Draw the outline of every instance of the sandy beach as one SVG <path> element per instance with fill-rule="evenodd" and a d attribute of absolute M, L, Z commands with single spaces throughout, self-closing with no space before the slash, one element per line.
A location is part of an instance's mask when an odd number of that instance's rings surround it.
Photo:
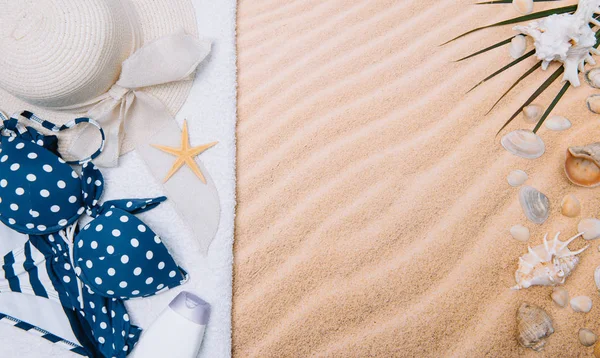
<path fill-rule="evenodd" d="M 593 269 L 600 264 L 599 240 L 580 256 L 582 261 L 564 286 L 572 296 L 589 295 L 595 305 L 587 315 L 556 306 L 550 298 L 551 287 L 538 287 L 512 292 L 519 256 L 527 252 L 527 244 L 512 239 L 508 229 L 519 223 L 531 229 L 530 245 L 540 244 L 544 234 L 560 231 L 563 241 L 576 233 L 578 220 L 600 213 L 600 190 L 572 186 L 562 171 L 566 148 L 600 140 L 600 116 L 590 114 L 584 100 L 593 90 L 587 85 L 569 89 L 553 113 L 570 118 L 573 128 L 557 133 L 542 127 L 538 133 L 546 143 L 546 153 L 537 160 L 520 159 L 503 150 L 495 134 L 509 117 L 558 66 L 554 63 L 546 73 L 540 70 L 524 81 L 487 116 L 486 112 L 506 89 L 537 60 L 530 58 L 467 94 L 470 87 L 511 60 L 506 46 L 457 64 L 455 60 L 513 35 L 510 25 L 482 31 L 443 46 L 438 45 L 471 28 L 519 16 L 510 5 L 473 6 L 473 0 L 260 0 L 240 0 L 238 16 L 239 121 L 238 126 L 238 205 L 234 254 L 233 349 L 234 357 L 562 357 L 591 356 L 593 349 L 581 346 L 576 333 L 584 326 L 600 334 L 600 299 L 593 281 Z M 555 330 L 542 354 L 519 346 L 516 340 L 516 310 L 523 301 L 540 305 L 553 317 Z M 507 185 L 506 176 L 514 169 L 523 169 L 529 176 L 527 183 L 545 193 L 551 201 L 551 217 L 540 226 L 526 220 L 518 201 L 518 189 Z M 559 212 L 562 197 L 573 193 L 582 203 L 582 214 L 568 219 Z M 558 81 L 535 102 L 546 107 L 562 86 Z M 534 127 L 519 116 L 506 130 Z M 536 4 L 535 11 L 577 2 L 564 1 Z M 582 238 L 569 245 L 574 250 L 587 244 Z"/>

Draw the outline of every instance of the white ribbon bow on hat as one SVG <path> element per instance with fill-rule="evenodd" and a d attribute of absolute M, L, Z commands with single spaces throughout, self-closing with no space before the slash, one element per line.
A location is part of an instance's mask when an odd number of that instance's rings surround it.
<path fill-rule="evenodd" d="M 191 75 L 211 51 L 211 43 L 206 40 L 200 40 L 183 32 L 165 36 L 140 48 L 129 58 L 123 62 L 120 78 L 107 93 L 91 101 L 77 106 L 79 108 L 91 108 L 87 114 L 102 125 L 106 134 L 106 145 L 102 155 L 95 160 L 95 164 L 106 167 L 115 167 L 118 162 L 124 135 L 126 135 L 124 147 L 125 151 L 133 149 L 135 145 L 152 137 L 166 121 L 174 121 L 173 117 L 162 102 L 150 94 L 143 91 L 143 88 L 189 79 Z M 90 144 L 97 140 L 97 132 L 92 128 L 85 128 L 70 147 L 70 153 L 77 157 L 84 157 L 89 151 Z"/>

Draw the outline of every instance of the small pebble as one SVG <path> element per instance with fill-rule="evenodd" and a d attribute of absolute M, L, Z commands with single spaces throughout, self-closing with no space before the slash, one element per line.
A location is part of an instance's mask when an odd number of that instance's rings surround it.
<path fill-rule="evenodd" d="M 559 306 L 564 308 L 568 305 L 569 301 L 569 295 L 567 290 L 561 287 L 555 287 L 551 295 L 552 300 Z"/>
<path fill-rule="evenodd" d="M 594 240 L 600 237 L 600 220 L 593 218 L 585 218 L 587 219 L 582 219 L 579 223 L 577 228 L 578 232 L 582 232 L 584 240 Z"/>
<path fill-rule="evenodd" d="M 511 226 L 510 232 L 513 238 L 517 240 L 522 242 L 526 242 L 528 241 L 530 237 L 530 233 L 528 228 L 522 225 L 516 225 L 512 227 Z"/>
<path fill-rule="evenodd" d="M 592 307 L 592 301 L 589 297 L 585 296 L 579 296 L 572 298 L 570 302 L 571 308 L 576 312 L 581 312 L 586 313 L 590 311 Z"/>
<path fill-rule="evenodd" d="M 511 171 L 507 177 L 508 184 L 514 187 L 517 187 L 523 184 L 528 179 L 528 175 L 522 170 L 513 170 L 515 171 Z"/>
<path fill-rule="evenodd" d="M 564 197 L 561 202 L 561 213 L 565 216 L 573 218 L 579 215 L 581 211 L 581 205 L 578 199 L 574 195 L 570 194 Z"/>
<path fill-rule="evenodd" d="M 595 344 L 597 340 L 597 335 L 592 331 L 588 329 L 584 328 L 583 328 L 579 330 L 579 339 L 582 345 L 588 347 L 589 347 Z"/>

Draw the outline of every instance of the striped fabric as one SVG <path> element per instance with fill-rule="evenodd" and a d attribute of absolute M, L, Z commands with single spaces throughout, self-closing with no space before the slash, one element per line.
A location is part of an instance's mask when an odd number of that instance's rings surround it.
<path fill-rule="evenodd" d="M 5 314 L 0 313 L 0 323 L 7 324 L 13 326 L 29 333 L 36 336 L 47 340 L 54 344 L 59 346 L 72 352 L 82 356 L 87 356 L 87 352 L 80 346 L 72 342 L 67 341 L 56 336 L 51 333 L 27 323 Z"/>

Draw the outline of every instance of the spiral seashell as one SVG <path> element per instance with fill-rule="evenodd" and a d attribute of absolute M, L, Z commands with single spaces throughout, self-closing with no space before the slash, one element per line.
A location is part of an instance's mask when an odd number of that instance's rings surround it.
<path fill-rule="evenodd" d="M 541 138 L 530 130 L 524 130 L 522 129 L 513 131 L 507 134 L 502 138 L 501 143 L 504 148 L 511 153 L 520 157 L 528 159 L 536 159 L 543 155 L 545 151 L 545 144 Z"/>
<path fill-rule="evenodd" d="M 518 332 L 517 337 L 519 344 L 526 348 L 530 348 L 536 351 L 541 351 L 544 347 L 546 343 L 546 340 L 554 331 L 552 320 L 550 316 L 541 308 L 532 304 L 523 303 L 519 308 L 517 312 L 517 328 Z"/>
<path fill-rule="evenodd" d="M 596 142 L 585 146 L 575 146 L 569 147 L 567 151 L 564 169 L 568 178 L 573 184 L 584 187 L 595 187 L 600 185 L 600 142 Z"/>
<path fill-rule="evenodd" d="M 534 188 L 529 186 L 523 186 L 519 192 L 519 201 L 526 217 L 532 222 L 538 224 L 542 224 L 548 219 L 550 212 L 550 205 L 549 200 L 545 195 Z"/>

